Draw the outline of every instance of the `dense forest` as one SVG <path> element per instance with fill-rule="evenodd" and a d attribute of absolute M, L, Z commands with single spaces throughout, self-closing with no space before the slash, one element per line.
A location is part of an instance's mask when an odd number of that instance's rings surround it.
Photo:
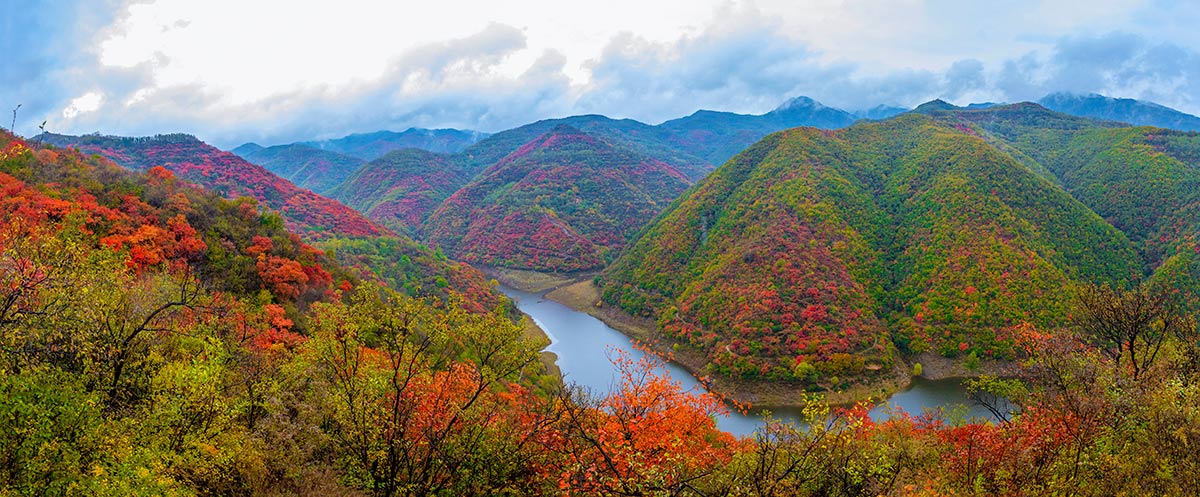
<path fill-rule="evenodd" d="M 411 148 L 394 151 L 376 159 L 357 169 L 344 181 L 329 191 L 328 195 L 365 214 L 370 218 L 398 232 L 418 234 L 423 223 L 438 206 L 458 189 L 470 181 L 474 172 L 465 165 L 460 157 Z"/>
<path fill-rule="evenodd" d="M 250 163 L 233 154 L 221 151 L 189 135 L 180 134 L 133 138 L 94 135 L 76 136 L 43 134 L 37 140 L 54 145 L 76 147 L 81 150 L 100 154 L 122 166 L 136 170 L 160 167 L 185 180 L 232 200 L 245 196 L 277 214 L 285 226 L 307 240 L 324 247 L 344 265 L 385 280 L 395 288 L 417 297 L 458 298 L 477 308 L 489 308 L 506 301 L 475 268 L 448 259 L 443 255 L 417 243 L 402 234 L 395 234 L 343 204 L 301 188 L 262 167 Z"/>

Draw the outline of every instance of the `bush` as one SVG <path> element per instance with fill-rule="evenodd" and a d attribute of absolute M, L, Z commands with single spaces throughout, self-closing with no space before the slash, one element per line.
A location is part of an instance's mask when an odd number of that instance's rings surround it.
<path fill-rule="evenodd" d="M 973 371 L 977 370 L 980 365 L 980 360 L 976 352 L 972 350 L 967 356 L 964 361 L 964 365 L 968 370 Z"/>

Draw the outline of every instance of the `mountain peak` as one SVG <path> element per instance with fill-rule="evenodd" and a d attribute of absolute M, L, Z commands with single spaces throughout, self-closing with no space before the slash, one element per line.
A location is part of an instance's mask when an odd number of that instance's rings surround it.
<path fill-rule="evenodd" d="M 254 142 L 248 142 L 234 148 L 229 151 L 239 156 L 244 158 L 248 155 L 260 152 L 266 148 Z"/>
<path fill-rule="evenodd" d="M 827 108 L 825 105 L 807 96 L 798 96 L 787 100 L 772 111 L 777 113 L 792 110 L 804 109 L 816 111 Z"/>
<path fill-rule="evenodd" d="M 511 153 L 501 162 L 508 162 L 528 155 L 538 151 L 551 151 L 555 153 L 568 146 L 577 147 L 582 146 L 588 148 L 606 148 L 608 145 L 600 140 L 595 136 L 568 124 L 558 123 L 548 130 Z"/>
<path fill-rule="evenodd" d="M 938 111 L 957 110 L 960 108 L 939 98 L 922 104 L 913 109 L 912 112 L 925 114 Z"/>
<path fill-rule="evenodd" d="M 586 135 L 586 133 L 575 127 L 569 124 L 563 123 L 556 124 L 548 131 L 543 135 Z"/>

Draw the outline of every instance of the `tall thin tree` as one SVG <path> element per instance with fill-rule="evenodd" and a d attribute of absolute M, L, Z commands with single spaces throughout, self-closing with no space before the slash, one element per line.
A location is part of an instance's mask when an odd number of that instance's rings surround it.
<path fill-rule="evenodd" d="M 22 104 L 18 104 L 12 111 L 13 117 L 12 121 L 10 125 L 10 133 L 15 134 L 15 123 L 17 115 L 18 110 L 21 108 Z"/>

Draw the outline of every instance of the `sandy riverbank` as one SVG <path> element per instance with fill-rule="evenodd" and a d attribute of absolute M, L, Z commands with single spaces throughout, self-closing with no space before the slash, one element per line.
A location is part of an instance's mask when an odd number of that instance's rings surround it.
<path fill-rule="evenodd" d="M 925 352 L 911 358 L 911 362 L 922 364 L 922 378 L 933 380 L 938 380 L 956 378 L 971 378 L 986 374 L 1001 377 L 1011 377 L 1016 376 L 1016 364 L 1006 361 L 999 361 L 981 360 L 977 368 L 971 369 L 966 368 L 964 361 L 947 358 L 932 352 Z"/>
<path fill-rule="evenodd" d="M 550 290 L 592 277 L 593 273 L 581 273 L 567 274 L 549 273 L 505 268 L 481 267 L 480 270 L 487 276 L 495 279 L 502 284 L 529 293 L 541 294 Z"/>

